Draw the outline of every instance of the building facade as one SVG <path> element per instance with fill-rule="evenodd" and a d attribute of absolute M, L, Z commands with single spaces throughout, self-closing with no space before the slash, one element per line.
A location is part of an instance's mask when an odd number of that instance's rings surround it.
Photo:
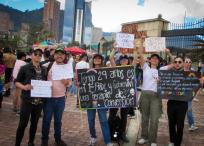
<path fill-rule="evenodd" d="M 45 0 L 44 5 L 43 19 L 44 29 L 45 30 L 49 32 L 53 35 L 54 39 L 53 39 L 54 41 L 59 42 L 59 30 L 60 14 L 60 2 L 59 2 L 56 0 Z"/>
<path fill-rule="evenodd" d="M 63 43 L 70 43 L 74 41 L 78 42 L 81 44 L 89 44 L 91 43 L 92 25 L 91 3 L 92 2 L 85 2 L 85 0 L 66 0 L 65 3 L 64 19 L 63 34 Z"/>

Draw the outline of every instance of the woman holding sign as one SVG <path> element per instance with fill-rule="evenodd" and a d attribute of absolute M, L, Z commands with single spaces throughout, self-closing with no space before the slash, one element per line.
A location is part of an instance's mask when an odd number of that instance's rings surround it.
<path fill-rule="evenodd" d="M 141 133 L 141 137 L 138 142 L 138 144 L 144 144 L 150 142 L 151 146 L 156 146 L 157 139 L 157 135 L 159 119 L 161 115 L 162 111 L 162 104 L 161 99 L 158 95 L 157 91 L 158 73 L 159 66 L 160 62 L 160 56 L 156 54 L 151 55 L 149 60 L 149 64 L 146 62 L 142 54 L 143 50 L 140 51 L 142 52 L 138 52 L 140 56 L 137 56 L 137 52 L 134 57 L 138 59 L 142 68 L 143 72 L 143 77 L 142 90 L 139 103 L 140 109 L 141 109 L 142 119 L 141 125 L 142 129 Z"/>
<path fill-rule="evenodd" d="M 108 111 L 105 109 L 88 109 L 87 112 L 89 128 L 90 134 L 91 136 L 90 141 L 90 145 L 88 146 L 92 146 L 96 144 L 96 137 L 95 122 L 96 110 L 98 113 L 99 119 L 103 136 L 104 140 L 104 142 L 105 142 L 107 146 L 112 146 L 110 135 L 109 127 L 106 115 L 106 111 Z M 93 57 L 93 63 L 92 67 L 95 68 L 99 68 L 103 67 L 103 57 L 101 55 L 97 54 Z"/>
<path fill-rule="evenodd" d="M 185 117 L 186 113 L 188 109 L 188 101 L 181 101 L 174 99 L 176 100 L 171 99 L 173 100 L 168 100 L 167 105 L 167 110 L 169 126 L 170 142 L 169 146 L 180 146 L 182 142 L 183 132 Z M 183 71 L 187 71 L 186 67 L 185 69 L 184 66 L 184 59 L 181 57 L 176 57 L 173 63 L 163 68 L 165 70 Z M 191 60 L 187 59 L 185 60 L 185 64 L 188 63 L 190 63 L 190 61 Z M 195 127 L 193 128 L 195 131 Z M 191 130 L 193 130 L 192 129 L 188 129 Z M 190 94 L 189 96 L 191 96 Z M 192 120 L 191 122 L 193 122 Z"/>

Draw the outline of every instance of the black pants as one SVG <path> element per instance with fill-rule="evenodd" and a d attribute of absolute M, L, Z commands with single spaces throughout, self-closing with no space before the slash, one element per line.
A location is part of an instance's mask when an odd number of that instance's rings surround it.
<path fill-rule="evenodd" d="M 37 128 L 38 121 L 40 117 L 43 105 L 44 104 L 34 105 L 27 101 L 22 101 L 21 107 L 20 110 L 20 119 L 16 134 L 16 142 L 15 146 L 20 146 L 22 139 L 24 135 L 25 128 L 26 128 L 29 120 L 30 118 L 31 125 L 30 123 L 29 139 L 29 143 L 33 143 L 34 141 Z"/>
<path fill-rule="evenodd" d="M 126 131 L 127 119 L 128 108 L 121 108 L 120 112 L 121 118 L 121 130 L 124 135 Z M 116 116 L 118 109 L 119 108 L 111 108 L 109 111 L 109 117 L 108 121 L 110 122 L 113 121 L 113 120 Z"/>
<path fill-rule="evenodd" d="M 169 126 L 170 140 L 171 143 L 174 143 L 175 146 L 180 146 L 182 141 L 183 133 L 184 123 L 185 117 L 188 107 L 188 103 L 184 101 L 179 101 L 169 100 L 167 104 L 167 110 Z"/>

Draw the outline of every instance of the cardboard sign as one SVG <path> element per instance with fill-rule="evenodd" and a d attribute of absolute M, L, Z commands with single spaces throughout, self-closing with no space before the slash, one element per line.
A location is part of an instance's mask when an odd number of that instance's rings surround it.
<path fill-rule="evenodd" d="M 200 83 L 199 78 L 200 80 L 200 74 L 196 72 L 188 71 L 190 72 L 184 71 L 175 71 L 159 70 L 159 77 L 160 79 L 158 87 L 158 92 L 160 95 L 160 97 L 173 100 L 184 101 L 188 101 L 193 99 L 200 87 Z"/>
<path fill-rule="evenodd" d="M 116 47 L 119 48 L 134 48 L 134 34 L 121 33 L 117 33 L 116 36 L 116 45 L 117 43 Z"/>
<path fill-rule="evenodd" d="M 158 52 L 165 51 L 166 47 L 166 44 L 165 37 L 148 37 L 150 38 L 146 38 L 145 41 L 145 51 L 148 52 Z"/>
<path fill-rule="evenodd" d="M 32 80 L 31 79 L 31 84 L 33 88 L 31 91 L 31 97 L 36 97 L 49 98 L 51 97 L 52 89 L 51 91 L 52 82 L 50 81 Z"/>
<path fill-rule="evenodd" d="M 136 95 L 135 74 L 134 67 L 132 66 L 126 66 L 124 67 L 105 68 L 95 69 L 81 69 L 77 70 L 78 77 L 78 81 L 80 85 L 79 90 L 80 98 L 80 104 L 81 108 L 87 108 L 85 109 L 94 108 L 103 108 L 130 107 L 134 107 L 136 104 Z"/>

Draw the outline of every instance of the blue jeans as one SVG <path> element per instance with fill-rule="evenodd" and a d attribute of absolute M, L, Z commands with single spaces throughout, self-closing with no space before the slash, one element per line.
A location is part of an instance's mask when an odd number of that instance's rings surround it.
<path fill-rule="evenodd" d="M 111 142 L 110 132 L 108 123 L 106 113 L 107 110 L 105 109 L 97 109 L 99 118 L 100 124 L 101 127 L 104 140 L 105 143 L 107 144 Z M 92 138 L 96 138 L 95 120 L 96 113 L 96 109 L 88 109 L 87 112 L 88 119 L 89 129 L 90 133 Z"/>
<path fill-rule="evenodd" d="M 65 97 L 62 97 L 58 98 L 52 98 L 46 99 L 45 106 L 44 104 L 43 111 L 43 116 L 42 133 L 42 139 L 43 141 L 47 141 L 49 137 L 49 133 L 50 125 L 52 119 L 52 115 L 54 115 L 54 136 L 56 141 L 61 140 L 61 127 L 62 123 L 61 122 L 63 113 L 65 106 Z"/>
<path fill-rule="evenodd" d="M 187 116 L 189 127 L 194 124 L 194 119 L 192 109 L 192 101 L 188 101 L 188 105 Z"/>

